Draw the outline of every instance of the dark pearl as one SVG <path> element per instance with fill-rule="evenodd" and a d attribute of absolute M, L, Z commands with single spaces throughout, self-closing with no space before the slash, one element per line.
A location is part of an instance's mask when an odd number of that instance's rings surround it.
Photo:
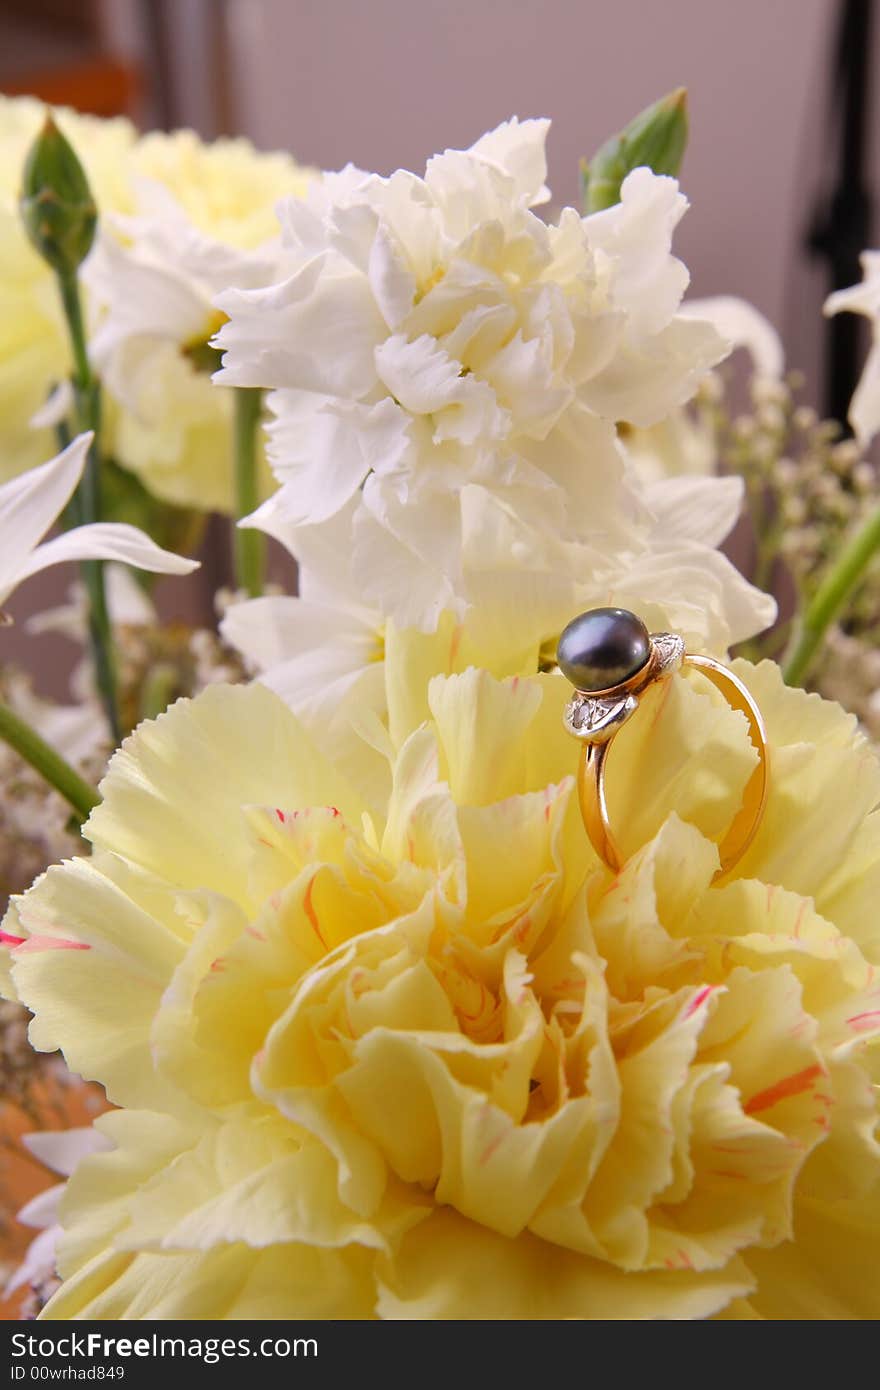
<path fill-rule="evenodd" d="M 645 626 L 637 616 L 627 610 L 605 607 L 583 613 L 569 623 L 559 639 L 557 655 L 558 666 L 577 690 L 588 693 L 619 685 L 637 673 L 646 663 L 650 654 L 650 637 Z"/>

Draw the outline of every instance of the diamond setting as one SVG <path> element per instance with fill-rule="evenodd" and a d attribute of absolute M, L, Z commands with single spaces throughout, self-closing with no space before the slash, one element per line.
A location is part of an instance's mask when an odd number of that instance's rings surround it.
<path fill-rule="evenodd" d="M 630 693 L 612 697 L 598 697 L 576 693 L 565 707 L 563 719 L 568 732 L 581 741 L 592 744 L 605 743 L 638 708 L 638 699 Z"/>
<path fill-rule="evenodd" d="M 665 632 L 651 635 L 651 658 L 644 682 L 636 690 L 622 688 L 593 695 L 587 692 L 576 691 L 566 706 L 563 715 L 563 721 L 568 732 L 582 743 L 597 745 L 608 742 L 638 708 L 638 695 L 655 680 L 668 678 L 681 668 L 685 655 L 684 640 L 677 634 Z"/>

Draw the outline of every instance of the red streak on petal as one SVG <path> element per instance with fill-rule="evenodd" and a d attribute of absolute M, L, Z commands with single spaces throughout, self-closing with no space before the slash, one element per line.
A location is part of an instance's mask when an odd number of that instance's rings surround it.
<path fill-rule="evenodd" d="M 328 808 L 334 818 L 342 818 L 341 813 L 338 808 L 334 806 L 331 806 Z"/>
<path fill-rule="evenodd" d="M 685 1019 L 691 1017 L 699 1009 L 709 996 L 713 993 L 715 986 L 708 985 L 700 989 L 690 1002 L 683 1015 Z"/>
<path fill-rule="evenodd" d="M 90 950 L 90 944 L 77 942 L 45 935 L 33 935 L 25 940 L 22 945 L 16 948 L 18 956 L 32 953 L 36 953 L 47 950 Z"/>
<path fill-rule="evenodd" d="M 283 824 L 285 823 L 285 815 L 284 811 L 278 808 L 275 808 L 275 813 L 280 823 Z"/>
<path fill-rule="evenodd" d="M 26 938 L 16 936 L 0 930 L 0 943 L 8 946 L 13 949 L 22 945 Z"/>
<path fill-rule="evenodd" d="M 514 934 L 514 940 L 520 945 L 530 932 L 532 925 L 532 920 L 530 914 L 526 913 L 516 930 Z"/>
<path fill-rule="evenodd" d="M 453 630 L 448 659 L 448 671 L 451 672 L 456 661 L 460 646 L 463 633 L 463 629 L 461 625 L 457 625 Z"/>
<path fill-rule="evenodd" d="M 327 944 L 321 932 L 318 917 L 312 902 L 312 896 L 316 874 L 310 881 L 305 893 L 303 900 L 303 908 L 317 937 L 326 952 L 328 949 Z"/>
<path fill-rule="evenodd" d="M 216 958 L 211 964 L 210 971 L 216 973 L 222 973 L 225 969 L 225 961 L 221 958 Z"/>
<path fill-rule="evenodd" d="M 869 1031 L 880 1026 L 880 1010 L 874 1010 L 865 1012 L 852 1016 L 846 1020 L 849 1027 L 856 1031 Z"/>
<path fill-rule="evenodd" d="M 743 1107 L 746 1114 L 753 1114 L 771 1107 L 784 1100 L 800 1094 L 809 1088 L 816 1079 L 825 1074 L 821 1064 L 816 1063 L 799 1072 L 784 1078 L 751 1098 Z"/>
<path fill-rule="evenodd" d="M 795 939 L 799 939 L 805 913 L 807 909 L 808 903 L 804 901 L 799 910 L 793 931 L 793 935 Z"/>
<path fill-rule="evenodd" d="M 248 935 L 260 941 L 265 941 L 266 937 L 264 932 L 253 926 L 249 925 L 245 930 Z"/>
<path fill-rule="evenodd" d="M 505 1132 L 501 1130 L 490 1142 L 481 1154 L 479 1160 L 480 1165 L 486 1164 L 497 1150 L 505 1136 Z"/>

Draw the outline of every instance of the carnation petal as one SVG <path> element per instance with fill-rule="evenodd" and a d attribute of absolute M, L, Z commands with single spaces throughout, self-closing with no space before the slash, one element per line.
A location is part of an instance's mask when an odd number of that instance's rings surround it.
<path fill-rule="evenodd" d="M 181 700 L 153 723 L 141 725 L 114 757 L 101 787 L 103 801 L 91 814 L 86 834 L 95 843 L 184 888 L 210 887 L 247 908 L 252 906 L 248 880 L 248 849 L 241 835 L 242 805 L 268 802 L 293 810 L 316 803 L 334 805 L 356 822 L 361 810 L 360 800 L 279 698 L 260 685 L 245 687 L 212 687 L 196 701 Z M 236 747 L 235 728 L 247 728 L 250 736 L 234 766 L 219 751 Z M 266 769 L 275 769 L 268 783 Z M 190 806 L 201 808 L 191 815 Z"/>
<path fill-rule="evenodd" d="M 608 1320 L 687 1319 L 708 1317 L 754 1286 L 754 1278 L 742 1262 L 732 1261 L 725 1269 L 705 1274 L 681 1272 L 624 1273 L 526 1234 L 512 1241 L 448 1210 L 439 1210 L 407 1236 L 395 1258 L 383 1265 L 378 1311 L 382 1318 L 557 1320 L 561 1318 Z"/>

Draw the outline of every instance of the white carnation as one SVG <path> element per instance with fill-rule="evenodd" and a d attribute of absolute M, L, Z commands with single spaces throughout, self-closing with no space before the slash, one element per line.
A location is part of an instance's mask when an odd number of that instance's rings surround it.
<path fill-rule="evenodd" d="M 638 168 L 624 181 L 619 205 L 584 219 L 570 207 L 550 226 L 531 210 L 546 198 L 544 145 L 548 121 L 512 121 L 485 136 L 468 151 L 449 151 L 430 160 L 423 179 L 402 170 L 385 179 L 349 167 L 313 186 L 305 200 L 285 199 L 278 210 L 291 273 L 267 288 L 228 290 L 215 301 L 228 320 L 215 340 L 226 355 L 218 379 L 229 384 L 270 388 L 269 458 L 282 485 L 281 504 L 292 524 L 324 523 L 356 498 L 353 537 L 355 578 L 365 597 L 398 623 L 433 628 L 444 609 L 463 614 L 471 600 L 463 558 L 466 493 L 476 487 L 553 544 L 572 542 L 618 551 L 644 514 L 634 497 L 616 437 L 616 422 L 651 425 L 692 394 L 700 378 L 726 351 L 714 327 L 678 313 L 689 274 L 670 252 L 672 233 L 687 204 L 675 181 Z"/>

